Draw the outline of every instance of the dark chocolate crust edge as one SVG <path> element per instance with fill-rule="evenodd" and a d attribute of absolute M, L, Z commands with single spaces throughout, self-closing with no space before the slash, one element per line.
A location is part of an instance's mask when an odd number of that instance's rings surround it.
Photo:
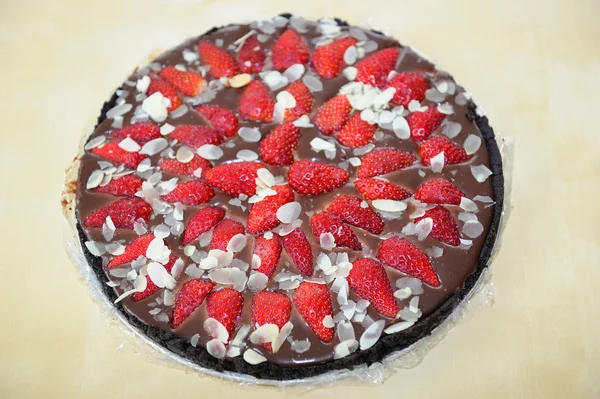
<path fill-rule="evenodd" d="M 126 312 L 121 303 L 113 304 L 117 297 L 112 288 L 106 285 L 107 278 L 103 269 L 101 258 L 93 256 L 84 244 L 87 239 L 78 218 L 76 225 L 81 246 L 86 259 L 97 277 L 103 292 L 110 300 L 117 311 L 136 329 L 164 348 L 202 367 L 221 372 L 230 372 L 253 376 L 259 379 L 284 381 L 309 378 L 335 370 L 352 369 L 357 366 L 368 365 L 379 362 L 392 353 L 405 349 L 431 334 L 454 310 L 473 289 L 483 272 L 487 267 L 496 242 L 504 203 L 504 179 L 501 154 L 496 141 L 494 132 L 489 124 L 488 117 L 477 115 L 475 103 L 470 102 L 469 107 L 468 119 L 476 123 L 484 138 L 490 158 L 491 169 L 493 173 L 491 177 L 495 197 L 494 216 L 478 260 L 477 269 L 466 280 L 462 289 L 456 292 L 443 304 L 431 314 L 421 319 L 410 328 L 404 331 L 389 335 L 383 335 L 374 346 L 366 350 L 359 350 L 344 358 L 316 365 L 285 367 L 266 362 L 256 365 L 247 364 L 240 355 L 233 359 L 217 359 L 208 354 L 204 348 L 190 346 L 189 340 L 183 339 L 168 331 L 144 324 L 136 317 Z M 116 93 L 103 105 L 98 121 L 99 125 L 106 117 L 106 112 L 116 104 Z M 345 21 L 335 20 L 341 25 L 346 25 Z M 214 28 L 205 33 L 213 32 L 219 28 Z M 283 14 L 288 19 L 291 14 Z"/>

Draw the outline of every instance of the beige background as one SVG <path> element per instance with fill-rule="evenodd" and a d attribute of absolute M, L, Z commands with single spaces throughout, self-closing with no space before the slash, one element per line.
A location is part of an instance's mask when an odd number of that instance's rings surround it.
<path fill-rule="evenodd" d="M 283 396 L 278 390 L 242 387 L 169 368 L 138 356 L 117 327 L 105 322 L 97 306 L 92 302 L 63 251 L 59 197 L 64 168 L 76 152 L 80 132 L 91 125 L 101 105 L 114 87 L 152 50 L 171 46 L 214 25 L 290 11 L 309 17 L 335 15 L 359 23 L 369 16 L 375 26 L 386 27 L 403 41 L 417 47 L 451 72 L 485 107 L 497 132 L 517 139 L 517 154 L 514 193 L 515 208 L 505 237 L 503 249 L 494 266 L 497 303 L 454 329 L 415 370 L 397 372 L 379 387 L 340 383 L 312 392 L 313 397 L 382 397 L 600 398 L 600 236 L 596 222 L 600 221 L 600 132 L 597 119 L 600 108 L 600 1 L 541 0 L 467 1 L 358 1 L 163 1 L 159 0 L 86 2 L 79 0 L 42 1 L 0 0 L 0 165 L 5 175 L 0 192 L 2 260 L 0 290 L 0 397 L 174 397 L 273 398 Z M 299 392 L 287 390 L 284 395 L 294 397 Z"/>

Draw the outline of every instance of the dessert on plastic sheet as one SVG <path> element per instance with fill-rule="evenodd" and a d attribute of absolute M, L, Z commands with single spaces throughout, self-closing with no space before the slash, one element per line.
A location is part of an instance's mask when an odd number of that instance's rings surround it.
<path fill-rule="evenodd" d="M 425 338 L 447 318 L 473 288 L 486 266 L 496 239 L 504 195 L 501 158 L 486 117 L 479 116 L 470 96 L 452 78 L 409 48 L 380 33 L 325 18 L 315 22 L 280 16 L 271 20 L 214 29 L 167 52 L 129 77 L 103 108 L 97 127 L 87 140 L 80 160 L 74 207 L 79 240 L 89 266 L 102 285 L 103 293 L 125 320 L 157 344 L 199 366 L 219 372 L 233 372 L 270 380 L 299 379 L 376 362 Z"/>

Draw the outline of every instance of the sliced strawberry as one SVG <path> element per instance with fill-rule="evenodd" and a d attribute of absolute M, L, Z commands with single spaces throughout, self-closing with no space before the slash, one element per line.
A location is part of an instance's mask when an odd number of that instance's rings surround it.
<path fill-rule="evenodd" d="M 338 167 L 317 162 L 303 160 L 293 163 L 288 172 L 288 180 L 289 184 L 296 192 L 306 195 L 319 195 L 333 190 L 342 186 L 348 181 L 349 177 L 348 173 L 342 169 Z"/>
<path fill-rule="evenodd" d="M 264 138 L 260 144 L 260 150 L 261 156 L 266 164 L 277 166 L 288 165 L 292 164 L 294 160 L 294 151 L 296 150 L 300 134 L 300 129 L 289 122 L 285 124 L 277 126 L 271 133 Z"/>
<path fill-rule="evenodd" d="M 272 187 L 277 193 L 276 195 L 267 197 L 263 200 L 252 205 L 248 216 L 247 227 L 249 233 L 256 234 L 272 229 L 278 226 L 280 222 L 276 215 L 277 210 L 283 205 L 294 200 L 294 194 L 287 184 Z"/>
<path fill-rule="evenodd" d="M 307 45 L 303 40 L 298 33 L 291 29 L 286 29 L 272 46 L 272 55 L 271 57 L 274 67 L 278 70 L 282 71 L 295 64 L 306 64 L 309 59 L 309 50 Z"/>
<path fill-rule="evenodd" d="M 231 339 L 238 322 L 244 303 L 242 294 L 237 290 L 229 288 L 224 288 L 218 291 L 211 292 L 206 299 L 206 307 L 208 317 L 216 319 L 218 321 L 225 327 L 229 334 L 229 338 Z"/>
<path fill-rule="evenodd" d="M 412 196 L 411 192 L 401 187 L 389 182 L 375 178 L 358 179 L 353 183 L 365 200 L 389 199 L 387 200 L 402 200 Z"/>
<path fill-rule="evenodd" d="M 211 229 L 225 217 L 225 210 L 220 207 L 212 206 L 214 207 L 207 207 L 200 210 L 191 218 L 184 232 L 182 244 L 186 245 L 193 241 L 201 235 Z"/>
<path fill-rule="evenodd" d="M 415 194 L 415 199 L 425 203 L 440 204 L 446 204 L 459 205 L 464 194 L 452 183 L 447 180 L 441 178 L 437 178 L 426 182 L 419 187 Z"/>
<path fill-rule="evenodd" d="M 342 221 L 349 224 L 363 229 L 375 234 L 383 232 L 384 224 L 379 215 L 375 212 L 365 203 L 366 207 L 362 206 L 363 201 L 358 198 L 346 195 L 338 195 L 325 209 L 325 211 L 332 213 L 339 217 Z"/>
<path fill-rule="evenodd" d="M 440 285 L 439 279 L 433 268 L 427 255 L 417 247 L 404 238 L 396 237 L 391 237 L 380 243 L 378 250 L 378 259 L 383 263 L 413 277 L 417 278 L 430 285 L 436 287 Z"/>
<path fill-rule="evenodd" d="M 396 90 L 395 94 L 391 102 L 397 105 L 401 105 L 405 107 L 413 100 L 421 102 L 425 99 L 425 93 L 430 86 L 424 78 L 424 74 L 421 72 L 406 72 L 404 73 L 396 74 L 389 82 L 390 86 L 395 88 Z"/>
<path fill-rule="evenodd" d="M 192 279 L 183 284 L 176 298 L 171 323 L 172 328 L 175 329 L 198 308 L 215 285 L 214 283 L 197 279 Z"/>
<path fill-rule="evenodd" d="M 173 87 L 186 96 L 190 97 L 194 97 L 200 94 L 206 87 L 207 83 L 203 76 L 193 71 L 182 71 L 174 67 L 169 66 L 162 69 L 159 74 L 164 80 L 170 83 Z"/>
<path fill-rule="evenodd" d="M 175 174 L 186 176 L 190 176 L 197 177 L 194 172 L 201 168 L 202 174 L 206 171 L 212 168 L 212 164 L 207 160 L 195 154 L 192 160 L 186 163 L 181 162 L 176 159 L 163 159 L 159 162 L 159 166 L 163 171 Z"/>
<path fill-rule="evenodd" d="M 178 108 L 182 103 L 181 99 L 175 88 L 169 83 L 157 75 L 151 75 L 151 80 L 146 92 L 147 95 L 149 96 L 157 92 L 159 92 L 166 98 L 170 100 L 170 106 L 168 107 L 168 111 L 172 111 Z"/>
<path fill-rule="evenodd" d="M 445 137 L 441 136 L 432 136 L 422 142 L 419 148 L 419 153 L 421 157 L 421 163 L 425 165 L 430 165 L 431 159 L 443 151 L 444 154 L 444 163 L 445 165 L 462 163 L 469 159 L 469 157 L 463 148 Z"/>
<path fill-rule="evenodd" d="M 395 318 L 400 309 L 395 299 L 390 283 L 383 266 L 378 262 L 372 259 L 366 258 L 362 258 L 353 262 L 353 266 L 349 273 L 347 279 L 349 287 L 360 297 L 369 301 L 374 308 L 381 314 L 390 318 Z"/>
<path fill-rule="evenodd" d="M 110 134 L 114 137 L 124 138 L 129 137 L 138 143 L 142 144 L 154 139 L 162 137 L 159 126 L 154 123 L 150 122 L 139 122 L 134 124 L 117 130 Z"/>
<path fill-rule="evenodd" d="M 223 77 L 231 77 L 239 73 L 236 62 L 227 51 L 210 43 L 200 42 L 198 46 L 198 53 L 203 63 L 209 66 L 209 73 L 216 79 Z"/>
<path fill-rule="evenodd" d="M 296 100 L 296 105 L 294 108 L 288 109 L 285 112 L 284 121 L 287 122 L 293 121 L 305 114 L 309 114 L 311 112 L 313 100 L 312 95 L 310 91 L 306 85 L 301 81 L 296 81 L 288 86 L 285 91 L 289 92 Z"/>
<path fill-rule="evenodd" d="M 316 72 L 323 78 L 329 79 L 337 77 L 342 71 L 345 65 L 343 57 L 346 50 L 351 46 L 356 45 L 357 41 L 354 37 L 345 37 L 334 41 L 318 48 L 314 51 L 311 57 L 311 63 Z"/>
<path fill-rule="evenodd" d="M 433 107 L 429 107 L 426 112 L 412 112 L 407 118 L 411 133 L 411 138 L 416 141 L 421 141 L 428 137 L 440 126 L 446 116 Z"/>
<path fill-rule="evenodd" d="M 214 105 L 204 105 L 195 107 L 196 112 L 197 111 L 209 121 L 213 128 L 222 135 L 226 137 L 232 137 L 237 133 L 239 125 L 237 118 L 233 112 L 225 108 Z"/>
<path fill-rule="evenodd" d="M 136 292 L 133 296 L 133 300 L 138 301 L 146 298 L 152 295 L 157 292 L 160 288 L 154 284 L 149 275 L 146 276 L 147 285 L 145 290 L 141 292 Z M 173 267 L 175 263 L 179 258 L 174 255 L 170 255 L 168 263 L 164 265 L 164 266 L 168 273 L 171 273 Z"/>
<path fill-rule="evenodd" d="M 362 245 L 353 230 L 342 221 L 339 217 L 332 213 L 328 212 L 321 212 L 312 216 L 310 223 L 314 236 L 318 238 L 325 233 L 330 233 L 334 236 L 335 242 L 337 247 L 346 247 L 355 250 L 362 250 Z"/>
<path fill-rule="evenodd" d="M 264 235 L 257 236 L 254 243 L 253 255 L 257 255 L 261 260 L 260 267 L 255 271 L 265 274 L 270 280 L 277 268 L 282 250 L 281 238 L 277 234 L 273 234 L 271 238 L 267 239 Z"/>
<path fill-rule="evenodd" d="M 293 297 L 294 304 L 299 313 L 319 338 L 325 342 L 330 342 L 334 336 L 334 328 L 324 326 L 324 319 L 328 316 L 333 317 L 333 312 L 330 293 L 327 285 L 310 282 L 302 282 L 299 287 L 295 290 Z"/>
<path fill-rule="evenodd" d="M 400 51 L 398 48 L 386 48 L 375 53 L 361 60 L 356 66 L 358 72 L 355 80 L 372 86 L 383 87 L 387 82 L 388 75 L 395 67 Z"/>
<path fill-rule="evenodd" d="M 141 219 L 146 222 L 148 222 L 153 211 L 151 206 L 141 198 L 134 197 L 119 200 L 105 207 L 99 209 L 95 211 L 86 218 L 84 222 L 84 226 L 89 228 L 102 226 L 108 216 L 110 216 L 116 228 L 127 229 L 133 229 L 133 223 Z"/>
<path fill-rule="evenodd" d="M 209 184 L 230 195 L 236 197 L 241 194 L 252 195 L 256 194 L 256 179 L 258 170 L 264 168 L 264 164 L 257 162 L 232 162 L 234 163 L 222 164 L 217 166 L 204 172 L 203 176 Z"/>
<path fill-rule="evenodd" d="M 256 80 L 251 82 L 243 89 L 239 99 L 238 108 L 239 115 L 245 118 L 257 121 L 266 122 L 271 122 L 273 118 L 274 105 L 275 105 L 268 88 L 261 82 Z"/>
<path fill-rule="evenodd" d="M 415 162 L 416 156 L 410 153 L 389 148 L 384 148 L 382 149 L 374 150 L 368 153 L 362 158 L 362 162 L 358 169 L 357 173 L 359 178 L 367 178 L 385 174 L 410 166 Z"/>
<path fill-rule="evenodd" d="M 179 184 L 169 193 L 161 197 L 162 200 L 171 203 L 179 202 L 185 205 L 189 205 L 193 206 L 202 204 L 208 202 L 214 195 L 213 189 L 209 185 L 202 181 L 196 180 L 189 180 L 191 181 L 186 181 Z"/>
<path fill-rule="evenodd" d="M 137 259 L 141 256 L 145 256 L 148 247 L 150 243 L 155 237 L 153 234 L 147 234 L 137 238 L 128 245 L 125 249 L 123 254 L 116 256 L 109 262 L 107 267 L 110 269 L 124 264 L 129 263 Z"/>
<path fill-rule="evenodd" d="M 223 141 L 223 137 L 216 130 L 206 126 L 194 125 L 178 125 L 169 136 L 169 138 L 177 140 L 183 144 L 195 150 L 206 144 L 220 145 Z"/>
<path fill-rule="evenodd" d="M 124 196 L 131 197 L 135 195 L 135 193 L 141 190 L 142 184 L 142 180 L 134 175 L 126 175 L 121 177 L 113 179 L 105 186 L 99 186 L 91 190 L 96 193 L 102 193 L 109 194 L 115 196 Z"/>
<path fill-rule="evenodd" d="M 345 95 L 337 95 L 325 103 L 319 110 L 315 119 L 315 124 L 320 131 L 326 135 L 330 135 L 340 130 L 348 118 L 352 109 L 352 107 L 348 99 Z"/>
<path fill-rule="evenodd" d="M 284 249 L 298 270 L 305 276 L 311 276 L 313 272 L 313 255 L 311 246 L 307 239 L 307 238 L 302 229 L 297 228 L 291 232 L 291 233 L 281 237 Z"/>
<path fill-rule="evenodd" d="M 369 143 L 372 139 L 377 127 L 375 124 L 372 125 L 362 119 L 360 113 L 357 113 L 349 119 L 339 132 L 337 138 L 340 143 L 346 146 L 353 148 L 361 147 Z"/>
<path fill-rule="evenodd" d="M 210 244 L 210 249 L 219 249 L 223 251 L 227 251 L 227 246 L 232 237 L 238 234 L 244 234 L 245 230 L 244 226 L 240 223 L 236 221 L 229 219 L 224 219 L 217 224 L 213 231 L 213 235 Z"/>
<path fill-rule="evenodd" d="M 112 141 L 114 142 L 109 142 L 101 146 L 93 148 L 91 152 L 111 162 L 122 164 L 131 169 L 136 169 L 139 163 L 148 156 L 135 152 L 130 152 L 119 147 L 119 141 Z"/>
<path fill-rule="evenodd" d="M 239 68 L 242 73 L 258 73 L 262 71 L 266 59 L 266 55 L 263 46 L 257 39 L 257 35 L 254 34 L 248 37 L 247 37 L 239 52 L 238 58 Z"/>
<path fill-rule="evenodd" d="M 413 222 L 417 223 L 425 218 L 431 218 L 433 222 L 433 226 L 430 235 L 435 238 L 445 243 L 455 246 L 460 245 L 460 237 L 458 227 L 456 222 L 448 210 L 439 205 L 434 208 L 426 211 L 424 216 L 418 218 Z"/>
<path fill-rule="evenodd" d="M 265 324 L 275 324 L 281 329 L 289 320 L 292 307 L 292 303 L 289 298 L 285 294 L 278 292 L 273 292 L 264 290 L 255 294 L 252 300 L 252 321 L 255 326 L 259 327 Z M 272 343 L 265 343 L 264 347 L 272 351 Z"/>

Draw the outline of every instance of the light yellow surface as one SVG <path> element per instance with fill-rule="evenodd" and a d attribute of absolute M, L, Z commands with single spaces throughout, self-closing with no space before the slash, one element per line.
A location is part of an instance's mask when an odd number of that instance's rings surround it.
<path fill-rule="evenodd" d="M 95 397 L 246 398 L 277 398 L 283 393 L 272 389 L 250 389 L 169 368 L 137 355 L 118 328 L 105 322 L 63 252 L 59 200 L 63 171 L 75 153 L 81 130 L 89 126 L 112 89 L 152 50 L 167 47 L 218 24 L 290 11 L 309 17 L 335 15 L 357 23 L 371 17 L 375 26 L 388 27 L 395 36 L 423 51 L 448 70 L 483 104 L 497 132 L 516 138 L 517 150 L 513 212 L 504 241 L 504 247 L 494 266 L 497 298 L 494 308 L 482 310 L 452 331 L 416 369 L 396 373 L 379 387 L 340 383 L 310 393 L 315 397 L 357 397 L 600 398 L 600 235 L 597 227 L 600 220 L 600 131 L 598 127 L 600 103 L 600 1 L 577 1 L 445 1 L 435 6 L 433 1 L 184 1 L 45 1 L 4 0 L 0 2 L 0 164 L 4 177 L 0 191 L 2 262 L 0 285 L 0 397 L 91 398 Z M 297 391 L 285 391 L 285 396 L 297 396 Z"/>

